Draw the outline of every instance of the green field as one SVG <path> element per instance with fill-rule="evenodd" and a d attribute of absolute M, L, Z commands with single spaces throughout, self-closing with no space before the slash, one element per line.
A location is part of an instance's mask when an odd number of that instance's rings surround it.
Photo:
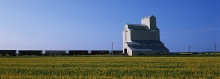
<path fill-rule="evenodd" d="M 51 78 L 60 79 L 71 79 L 75 78 L 82 79 L 94 79 L 99 78 L 104 79 L 108 78 L 113 79 L 143 79 L 150 78 L 148 79 L 157 78 L 176 79 L 197 78 L 195 79 L 202 78 L 215 79 L 220 78 L 220 57 L 67 57 L 61 57 L 57 56 L 53 57 L 52 56 L 48 57 L 43 56 L 41 57 L 35 56 L 31 57 L 28 56 L 24 57 L 0 57 L 0 78 L 13 79 L 19 78 L 42 79 L 42 78 L 46 79 Z"/>

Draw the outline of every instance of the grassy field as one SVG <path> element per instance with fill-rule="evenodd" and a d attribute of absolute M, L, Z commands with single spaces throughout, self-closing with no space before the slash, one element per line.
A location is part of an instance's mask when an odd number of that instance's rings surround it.
<path fill-rule="evenodd" d="M 114 79 L 145 79 L 149 78 L 150 79 L 154 78 L 179 79 L 194 78 L 199 79 L 197 78 L 208 79 L 215 79 L 220 78 L 220 57 L 58 57 L 60 56 L 55 57 L 49 56 L 51 57 L 46 57 L 42 56 L 42 57 L 35 56 L 31 57 L 27 56 L 28 57 L 0 57 L 0 78 L 13 79 L 27 78 L 34 79 L 38 78 L 42 79 L 42 78 L 46 79 L 50 78 L 61 79 L 59 78 L 66 79 L 74 79 L 72 78 L 85 79 L 107 78 Z"/>

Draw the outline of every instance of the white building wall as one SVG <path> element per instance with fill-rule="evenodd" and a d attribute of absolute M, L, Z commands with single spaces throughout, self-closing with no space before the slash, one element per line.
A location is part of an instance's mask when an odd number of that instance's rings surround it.
<path fill-rule="evenodd" d="M 150 19 L 148 18 L 142 18 L 141 20 L 141 24 L 146 24 L 150 30 L 150 22 L 149 24 Z"/>
<path fill-rule="evenodd" d="M 129 29 L 126 33 L 126 38 L 127 36 L 126 41 L 127 42 L 132 42 L 131 38 L 132 40 L 131 35 L 131 31 Z"/>
<path fill-rule="evenodd" d="M 122 34 L 123 37 L 123 53 L 128 52 L 124 50 L 125 48 L 126 50 L 128 46 L 126 42 L 130 42 L 131 41 L 130 38 L 130 33 L 128 29 L 128 25 L 126 24 L 124 29 L 123 32 L 123 36 Z"/>
<path fill-rule="evenodd" d="M 127 51 L 128 56 L 132 56 L 132 51 L 128 46 Z"/>

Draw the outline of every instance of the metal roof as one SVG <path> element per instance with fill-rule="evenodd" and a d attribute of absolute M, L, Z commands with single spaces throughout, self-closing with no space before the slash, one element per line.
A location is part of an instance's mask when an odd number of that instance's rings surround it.
<path fill-rule="evenodd" d="M 132 42 L 125 42 L 128 44 L 164 44 L 160 41 L 156 41 L 150 40 L 132 40 Z"/>
<path fill-rule="evenodd" d="M 141 19 L 143 19 L 152 17 L 157 18 L 153 15 L 148 16 Z"/>
<path fill-rule="evenodd" d="M 126 25 L 131 26 L 148 26 L 145 24 L 132 24 L 126 23 Z"/>
<path fill-rule="evenodd" d="M 148 29 L 144 28 L 129 28 L 129 30 L 133 31 L 133 30 L 137 31 L 135 30 L 142 31 L 146 31 Z"/>
<path fill-rule="evenodd" d="M 164 46 L 130 46 L 128 47 L 132 50 L 169 50 Z"/>
<path fill-rule="evenodd" d="M 145 31 L 149 29 L 145 24 L 126 24 L 128 25 L 128 29 L 131 30 L 132 30 Z"/>

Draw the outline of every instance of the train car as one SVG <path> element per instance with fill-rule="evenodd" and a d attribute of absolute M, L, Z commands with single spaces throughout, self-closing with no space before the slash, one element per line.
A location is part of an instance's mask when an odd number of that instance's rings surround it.
<path fill-rule="evenodd" d="M 67 55 L 66 51 L 64 50 L 45 50 L 45 55 L 44 53 L 45 56 L 50 55 Z"/>
<path fill-rule="evenodd" d="M 109 50 L 91 50 L 91 53 L 89 54 L 94 55 L 104 55 L 109 54 Z"/>
<path fill-rule="evenodd" d="M 19 54 L 17 54 L 23 56 L 26 55 L 35 55 L 42 56 L 43 55 L 42 50 L 18 50 Z"/>
<path fill-rule="evenodd" d="M 113 50 L 113 54 L 123 54 L 123 50 Z M 112 55 L 112 52 L 111 53 Z"/>
<path fill-rule="evenodd" d="M 194 54 L 199 54 L 199 52 L 191 52 Z"/>
<path fill-rule="evenodd" d="M 16 56 L 16 50 L 0 50 L 0 54 L 4 56 L 6 56 L 6 54 L 7 54 L 11 56 Z"/>
<path fill-rule="evenodd" d="M 88 52 L 88 50 L 69 50 L 69 54 L 67 55 L 89 55 Z"/>

